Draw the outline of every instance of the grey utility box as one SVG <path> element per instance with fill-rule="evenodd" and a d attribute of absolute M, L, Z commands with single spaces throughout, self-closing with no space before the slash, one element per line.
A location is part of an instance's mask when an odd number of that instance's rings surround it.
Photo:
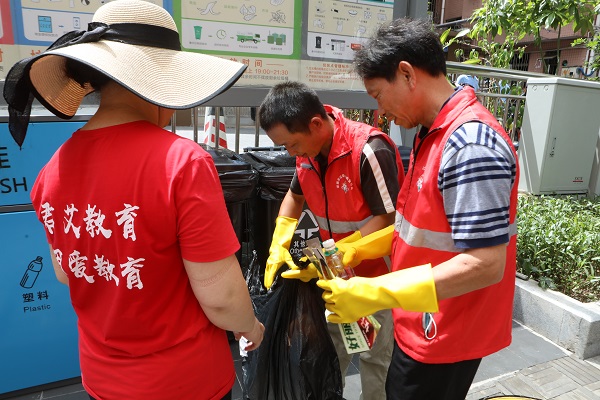
<path fill-rule="evenodd" d="M 534 194 L 551 194 L 587 193 L 590 185 L 590 178 L 600 127 L 600 83 L 564 78 L 529 78 L 527 84 L 526 102 L 519 146 L 520 177 L 519 190 Z"/>

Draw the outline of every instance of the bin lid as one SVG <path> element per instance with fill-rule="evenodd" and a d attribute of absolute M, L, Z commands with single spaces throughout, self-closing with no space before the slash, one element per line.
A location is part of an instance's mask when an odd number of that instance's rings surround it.
<path fill-rule="evenodd" d="M 221 148 L 214 148 L 207 146 L 201 145 L 212 157 L 218 173 L 234 171 L 247 170 L 251 169 L 251 164 L 250 164 L 243 160 L 234 152 L 230 150 Z"/>
<path fill-rule="evenodd" d="M 283 147 L 276 147 L 274 148 L 244 148 L 244 152 L 239 156 L 243 159 L 253 164 L 257 169 L 261 169 L 271 167 L 295 167 L 295 157 L 290 155 Z"/>

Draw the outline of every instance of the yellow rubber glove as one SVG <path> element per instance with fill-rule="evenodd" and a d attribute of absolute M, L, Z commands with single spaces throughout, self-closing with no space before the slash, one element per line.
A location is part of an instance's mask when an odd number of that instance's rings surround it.
<path fill-rule="evenodd" d="M 268 290 L 272 285 L 278 270 L 283 264 L 287 264 L 290 267 L 296 267 L 289 252 L 289 247 L 298 222 L 296 219 L 283 216 L 276 217 L 276 224 L 273 235 L 271 245 L 269 249 L 269 256 L 266 263 L 264 278 L 264 285 Z"/>
<path fill-rule="evenodd" d="M 303 282 L 307 282 L 311 280 L 316 278 L 320 278 L 317 268 L 311 263 L 309 263 L 306 268 L 302 269 L 298 268 L 295 264 L 291 269 L 286 271 L 281 274 L 282 277 L 288 279 L 299 279 L 303 281 Z"/>
<path fill-rule="evenodd" d="M 394 226 L 392 225 L 363 237 L 361 239 L 348 243 L 336 244 L 339 250 L 344 253 L 343 264 L 353 268 L 360 264 L 364 259 L 376 259 L 391 254 L 391 247 L 394 230 Z"/>
<path fill-rule="evenodd" d="M 333 313 L 326 317 L 328 321 L 334 323 L 350 323 L 384 309 L 401 308 L 407 311 L 426 312 L 435 312 L 439 311 L 431 264 L 419 266 L 397 271 L 372 278 L 355 277 L 345 280 L 338 278 L 317 281 L 317 285 L 325 290 L 322 296 L 325 302 L 326 309 Z"/>
<path fill-rule="evenodd" d="M 312 263 L 308 263 L 307 267 L 302 269 L 295 265 L 290 266 L 291 269 L 282 273 L 281 276 L 287 279 L 301 279 L 304 283 L 316 278 L 322 278 L 319 273 L 316 267 Z M 339 246 L 343 246 L 348 243 L 353 242 L 362 238 L 361 232 L 358 229 L 357 231 L 335 243 L 337 247 L 341 250 Z"/>
<path fill-rule="evenodd" d="M 360 230 L 356 230 L 356 231 L 349 235 L 337 241 L 336 244 L 340 250 L 339 245 L 344 245 L 355 242 L 356 241 L 362 238 L 362 234 L 361 234 Z"/>

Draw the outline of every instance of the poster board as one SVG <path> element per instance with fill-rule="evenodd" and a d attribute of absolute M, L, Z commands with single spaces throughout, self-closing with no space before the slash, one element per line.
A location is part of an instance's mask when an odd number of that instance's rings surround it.
<path fill-rule="evenodd" d="M 207 53 L 247 64 L 248 68 L 236 86 L 271 86 L 283 80 L 299 80 L 316 89 L 363 89 L 362 84 L 352 73 L 351 67 L 354 51 L 360 47 L 380 24 L 392 20 L 394 2 L 389 0 L 190 0 L 146 0 L 161 6 L 171 13 L 180 31 L 181 44 L 184 51 Z M 86 29 L 95 11 L 108 0 L 3 0 L 0 4 L 0 79 L 4 78 L 12 65 L 20 59 L 38 54 L 63 34 L 72 30 Z"/>

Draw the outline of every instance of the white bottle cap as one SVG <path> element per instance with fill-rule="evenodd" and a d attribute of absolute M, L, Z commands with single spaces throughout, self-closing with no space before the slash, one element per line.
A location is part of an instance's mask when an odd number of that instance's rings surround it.
<path fill-rule="evenodd" d="M 335 248 L 335 243 L 334 239 L 328 239 L 323 242 L 324 249 L 331 249 Z"/>

